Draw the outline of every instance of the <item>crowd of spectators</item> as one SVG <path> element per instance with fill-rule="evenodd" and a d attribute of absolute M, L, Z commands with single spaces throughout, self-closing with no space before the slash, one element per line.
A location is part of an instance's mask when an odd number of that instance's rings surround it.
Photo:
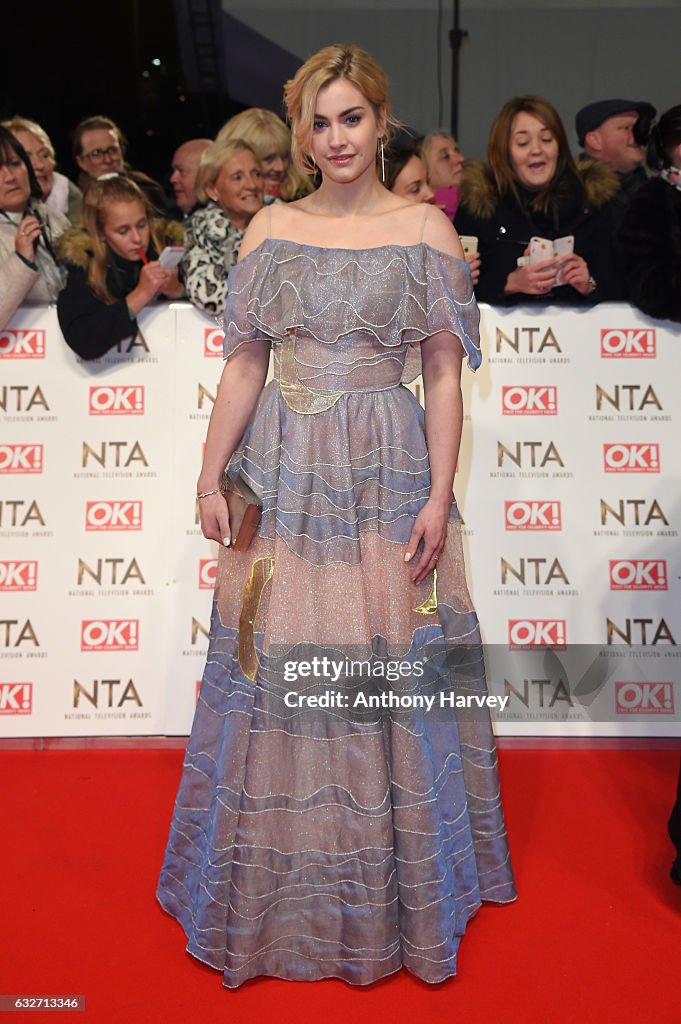
<path fill-rule="evenodd" d="M 183 295 L 208 315 L 220 315 L 226 302 L 228 277 L 250 218 L 266 203 L 296 200 L 316 188 L 314 172 L 305 174 L 291 158 L 291 135 L 285 123 L 271 111 L 252 107 L 230 119 L 213 139 L 188 139 L 170 156 L 168 182 L 162 184 L 126 161 L 126 135 L 112 119 L 100 115 L 84 118 L 73 131 L 72 154 L 79 172 L 77 184 L 58 171 L 55 147 L 42 125 L 18 115 L 0 125 L 0 328 L 6 325 L 21 304 L 56 302 L 66 342 L 84 359 L 95 358 L 138 330 L 136 316 L 149 303 Z M 405 201 L 439 204 L 459 230 L 478 299 L 495 304 L 546 303 L 589 305 L 606 300 L 630 300 L 650 316 L 681 321 L 681 106 L 671 108 L 655 123 L 655 110 L 648 102 L 617 99 L 593 102 L 576 113 L 575 128 L 581 152 L 574 158 L 559 114 L 549 102 L 534 95 L 509 99 L 492 124 L 485 161 L 467 162 L 454 137 L 438 129 L 422 137 L 403 128 L 376 157 L 384 186 Z"/>

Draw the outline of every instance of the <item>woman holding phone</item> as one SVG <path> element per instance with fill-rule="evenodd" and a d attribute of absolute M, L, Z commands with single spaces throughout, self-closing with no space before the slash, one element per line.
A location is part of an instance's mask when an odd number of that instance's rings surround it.
<path fill-rule="evenodd" d="M 566 134 L 557 112 L 547 101 L 535 96 L 521 96 L 506 102 L 491 128 L 486 163 L 465 165 L 455 225 L 460 234 L 478 237 L 481 266 L 476 291 L 477 300 L 504 306 L 531 301 L 584 305 L 622 297 L 622 290 L 614 268 L 609 202 L 620 187 L 616 174 L 601 162 L 591 162 L 581 171 L 569 152 Z M 557 240 L 558 256 L 551 245 L 545 258 L 540 257 L 541 245 Z"/>
<path fill-rule="evenodd" d="M 141 310 L 157 299 L 178 297 L 183 291 L 176 268 L 163 267 L 157 257 L 166 244 L 181 244 L 184 232 L 180 224 L 157 219 L 148 199 L 135 183 L 124 177 L 114 175 L 92 182 L 85 191 L 82 210 L 82 226 L 67 231 L 60 241 L 59 251 L 68 268 L 68 279 L 57 305 L 61 330 L 68 345 L 84 360 L 99 358 L 121 341 L 138 333 L 137 317 Z"/>
<path fill-rule="evenodd" d="M 60 212 L 47 210 L 41 200 L 42 192 L 23 146 L 6 128 L 0 126 L 0 328 L 5 327 L 22 303 L 45 304 L 54 302 L 64 283 L 64 276 L 55 251 L 57 238 L 69 225 L 69 221 Z"/>

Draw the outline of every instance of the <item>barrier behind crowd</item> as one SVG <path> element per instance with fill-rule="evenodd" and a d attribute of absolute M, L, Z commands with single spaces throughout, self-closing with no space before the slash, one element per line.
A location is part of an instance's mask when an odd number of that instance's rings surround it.
<path fill-rule="evenodd" d="M 482 308 L 484 363 L 477 375 L 463 374 L 466 416 L 456 491 L 463 515 L 470 587 L 483 628 L 490 692 L 509 699 L 495 721 L 498 735 L 679 736 L 679 681 L 681 626 L 679 529 L 681 496 L 676 391 L 681 365 L 679 327 L 648 320 L 625 305 L 603 305 L 590 310 Z M 200 534 L 194 493 L 205 432 L 222 366 L 221 335 L 213 321 L 180 302 L 146 311 L 140 316 L 141 336 L 93 363 L 80 362 L 62 341 L 54 308 L 24 308 L 0 335 L 0 483 L 0 736 L 183 735 L 189 730 L 206 652 L 217 549 Z"/>

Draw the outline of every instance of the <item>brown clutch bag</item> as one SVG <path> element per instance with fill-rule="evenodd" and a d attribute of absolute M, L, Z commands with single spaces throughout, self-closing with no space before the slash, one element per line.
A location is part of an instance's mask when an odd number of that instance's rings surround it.
<path fill-rule="evenodd" d="M 239 476 L 235 482 L 224 474 L 220 487 L 221 492 L 227 502 L 230 524 L 231 546 L 238 551 L 244 551 L 248 549 L 258 529 L 261 520 L 262 508 L 260 501 L 250 487 Z"/>

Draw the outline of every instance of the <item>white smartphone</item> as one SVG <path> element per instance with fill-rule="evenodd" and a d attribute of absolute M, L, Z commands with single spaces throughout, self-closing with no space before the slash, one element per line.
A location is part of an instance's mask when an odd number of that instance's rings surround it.
<path fill-rule="evenodd" d="M 475 236 L 461 235 L 459 236 L 464 252 L 464 256 L 467 256 L 478 251 L 478 238 Z"/>
<path fill-rule="evenodd" d="M 554 241 L 554 254 L 557 259 L 561 260 L 568 256 L 573 254 L 574 250 L 574 236 L 570 235 L 559 238 Z M 562 276 L 562 266 L 559 266 L 558 273 L 556 279 L 556 286 L 560 286 L 565 283 Z"/>
<path fill-rule="evenodd" d="M 181 246 L 166 246 L 161 253 L 158 260 L 160 266 L 165 269 L 173 269 L 178 266 L 185 251 L 185 247 Z"/>

